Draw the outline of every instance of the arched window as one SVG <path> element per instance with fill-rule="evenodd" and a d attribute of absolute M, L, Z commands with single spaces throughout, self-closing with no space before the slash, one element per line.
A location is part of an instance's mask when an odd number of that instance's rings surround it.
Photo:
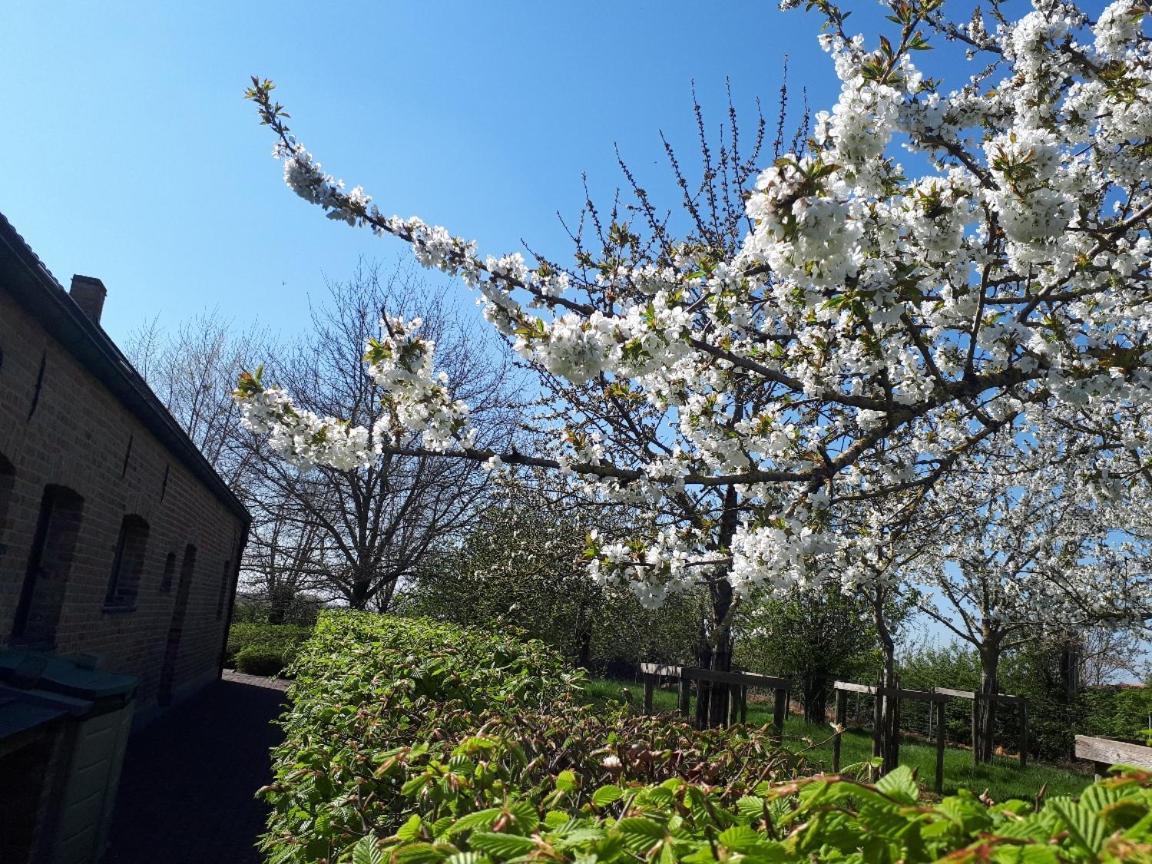
<path fill-rule="evenodd" d="M 147 522 L 139 515 L 128 515 L 123 518 L 118 539 L 104 608 L 115 610 L 126 610 L 134 607 L 143 568 L 149 528 Z"/>

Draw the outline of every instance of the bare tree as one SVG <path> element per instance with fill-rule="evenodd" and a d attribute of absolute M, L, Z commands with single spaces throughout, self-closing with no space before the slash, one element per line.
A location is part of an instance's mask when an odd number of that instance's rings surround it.
<path fill-rule="evenodd" d="M 131 334 L 126 350 L 127 355 L 158 397 L 220 474 L 243 499 L 257 451 L 251 446 L 251 435 L 240 427 L 238 410 L 231 396 L 237 374 L 268 352 L 268 337 L 259 327 L 238 331 L 231 322 L 213 308 L 184 323 L 172 333 L 166 332 L 156 317 Z"/>
<path fill-rule="evenodd" d="M 262 440 L 243 429 L 231 393 L 239 373 L 268 352 L 269 337 L 260 329 L 240 330 L 213 309 L 167 332 L 157 318 L 135 331 L 126 352 L 166 407 L 252 512 L 253 522 L 243 564 L 242 584 L 267 604 L 270 620 L 283 621 L 302 594 L 362 608 L 387 609 L 398 581 L 411 576 L 435 539 L 467 530 L 488 492 L 488 474 L 482 466 L 458 465 L 390 453 L 370 467 L 346 472 L 323 468 L 304 471 L 276 456 Z M 476 335 L 406 270 L 388 271 L 362 262 L 347 282 L 327 284 L 330 300 L 311 309 L 311 332 L 285 353 L 274 374 L 302 396 L 301 402 L 313 410 L 342 414 L 371 426 L 380 416 L 380 394 L 354 353 L 378 332 L 382 310 L 425 318 L 425 329 L 443 346 L 451 386 L 476 407 L 476 424 L 491 446 L 507 446 L 514 432 L 514 413 L 508 408 L 507 373 L 499 343 Z"/>
<path fill-rule="evenodd" d="M 370 465 L 349 470 L 320 467 L 303 470 L 289 461 L 272 456 L 261 446 L 258 463 L 260 493 L 280 502 L 275 529 L 260 546 L 273 558 L 284 553 L 280 537 L 292 537 L 292 567 L 300 582 L 319 592 L 324 598 L 359 608 L 387 609 L 399 582 L 411 577 L 436 540 L 465 531 L 477 517 L 489 492 L 489 475 L 484 466 L 404 455 L 392 450 Z M 480 337 L 405 269 L 388 271 L 362 262 L 348 281 L 328 283 L 329 301 L 311 309 L 311 331 L 270 374 L 299 396 L 300 405 L 318 413 L 338 415 L 371 428 L 384 416 L 379 387 L 367 373 L 358 354 L 372 337 L 380 337 L 381 313 L 423 318 L 425 332 L 439 344 L 451 390 L 474 406 L 474 420 L 482 446 L 507 447 L 515 433 L 515 413 L 510 406 L 508 370 L 500 344 Z"/>

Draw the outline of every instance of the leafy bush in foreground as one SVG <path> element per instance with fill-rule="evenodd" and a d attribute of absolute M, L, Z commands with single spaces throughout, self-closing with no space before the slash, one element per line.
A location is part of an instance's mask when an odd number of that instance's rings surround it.
<path fill-rule="evenodd" d="M 768 744 L 767 729 L 696 730 L 673 717 L 639 717 L 576 701 L 584 676 L 568 670 L 556 652 L 538 643 L 427 621 L 343 613 L 324 616 L 296 661 L 291 710 L 285 717 L 286 740 L 275 752 L 275 782 L 262 792 L 273 809 L 262 845 L 271 862 L 349 862 L 356 864 L 494 864 L 507 861 L 606 862 L 676 861 L 817 862 L 1004 862 L 1008 864 L 1152 860 L 1152 773 L 1134 773 L 1102 780 L 1077 799 L 1050 798 L 1038 812 L 1026 801 L 987 802 L 964 790 L 935 804 L 921 801 L 913 772 L 902 767 L 872 786 L 842 777 L 791 778 L 798 765 Z"/>
<path fill-rule="evenodd" d="M 577 778 L 561 772 L 550 795 L 533 801 L 514 793 L 461 817 L 440 801 L 428 800 L 424 814 L 411 817 L 394 835 L 385 839 L 366 837 L 354 848 L 352 861 L 467 864 L 520 861 L 624 862 L 692 862 L 739 861 L 757 864 L 776 862 L 956 862 L 1002 862 L 1006 864 L 1058 864 L 1062 862 L 1152 862 L 1152 775 L 1145 773 L 1110 778 L 1089 788 L 1080 799 L 1052 798 L 1036 813 L 1023 801 L 990 806 L 966 790 L 935 805 L 921 803 L 913 772 L 901 767 L 872 786 L 840 778 L 817 777 L 785 784 L 766 784 L 730 805 L 711 788 L 674 779 L 637 788 L 606 785 L 585 796 Z M 442 787 L 467 789 L 484 786 L 486 751 L 467 744 L 457 749 L 438 777 Z M 425 796 L 425 788 L 413 783 L 407 791 L 413 801 Z"/>
<path fill-rule="evenodd" d="M 383 836 L 400 828 L 409 817 L 437 805 L 458 816 L 486 808 L 514 793 L 534 800 L 551 795 L 558 776 L 571 776 L 588 794 L 605 783 L 660 782 L 673 776 L 717 787 L 717 797 L 729 805 L 762 782 L 791 776 L 796 759 L 771 747 L 764 731 L 724 730 L 698 731 L 677 719 L 633 716 L 624 711 L 590 707 L 578 701 L 585 676 L 569 668 L 557 652 L 539 643 L 436 622 L 354 613 L 328 613 L 321 617 L 314 638 L 304 645 L 293 667 L 292 708 L 284 718 L 285 742 L 274 751 L 275 780 L 262 794 L 273 807 L 263 845 L 271 861 L 344 861 L 351 846 L 370 831 Z M 480 778 L 458 786 L 453 767 L 465 753 L 481 754 Z"/>

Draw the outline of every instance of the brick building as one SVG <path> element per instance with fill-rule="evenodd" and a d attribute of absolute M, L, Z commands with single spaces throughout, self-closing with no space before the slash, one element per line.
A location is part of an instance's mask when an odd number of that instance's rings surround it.
<path fill-rule="evenodd" d="M 241 557 L 251 517 L 99 325 L 106 290 L 100 280 L 76 275 L 66 292 L 15 230 L 0 215 L 0 649 L 24 648 L 64 655 L 89 654 L 102 669 L 138 677 L 136 715 L 139 723 L 218 677 Z"/>

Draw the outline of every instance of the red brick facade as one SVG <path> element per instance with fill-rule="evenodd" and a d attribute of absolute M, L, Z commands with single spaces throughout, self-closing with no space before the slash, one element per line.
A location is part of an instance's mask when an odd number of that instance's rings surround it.
<path fill-rule="evenodd" d="M 248 516 L 191 446 L 103 334 L 38 264 L 5 221 L 0 224 L 0 275 L 0 649 L 25 645 L 64 654 L 95 654 L 101 668 L 139 676 L 137 713 L 147 718 L 162 702 L 175 701 L 217 678 Z"/>

